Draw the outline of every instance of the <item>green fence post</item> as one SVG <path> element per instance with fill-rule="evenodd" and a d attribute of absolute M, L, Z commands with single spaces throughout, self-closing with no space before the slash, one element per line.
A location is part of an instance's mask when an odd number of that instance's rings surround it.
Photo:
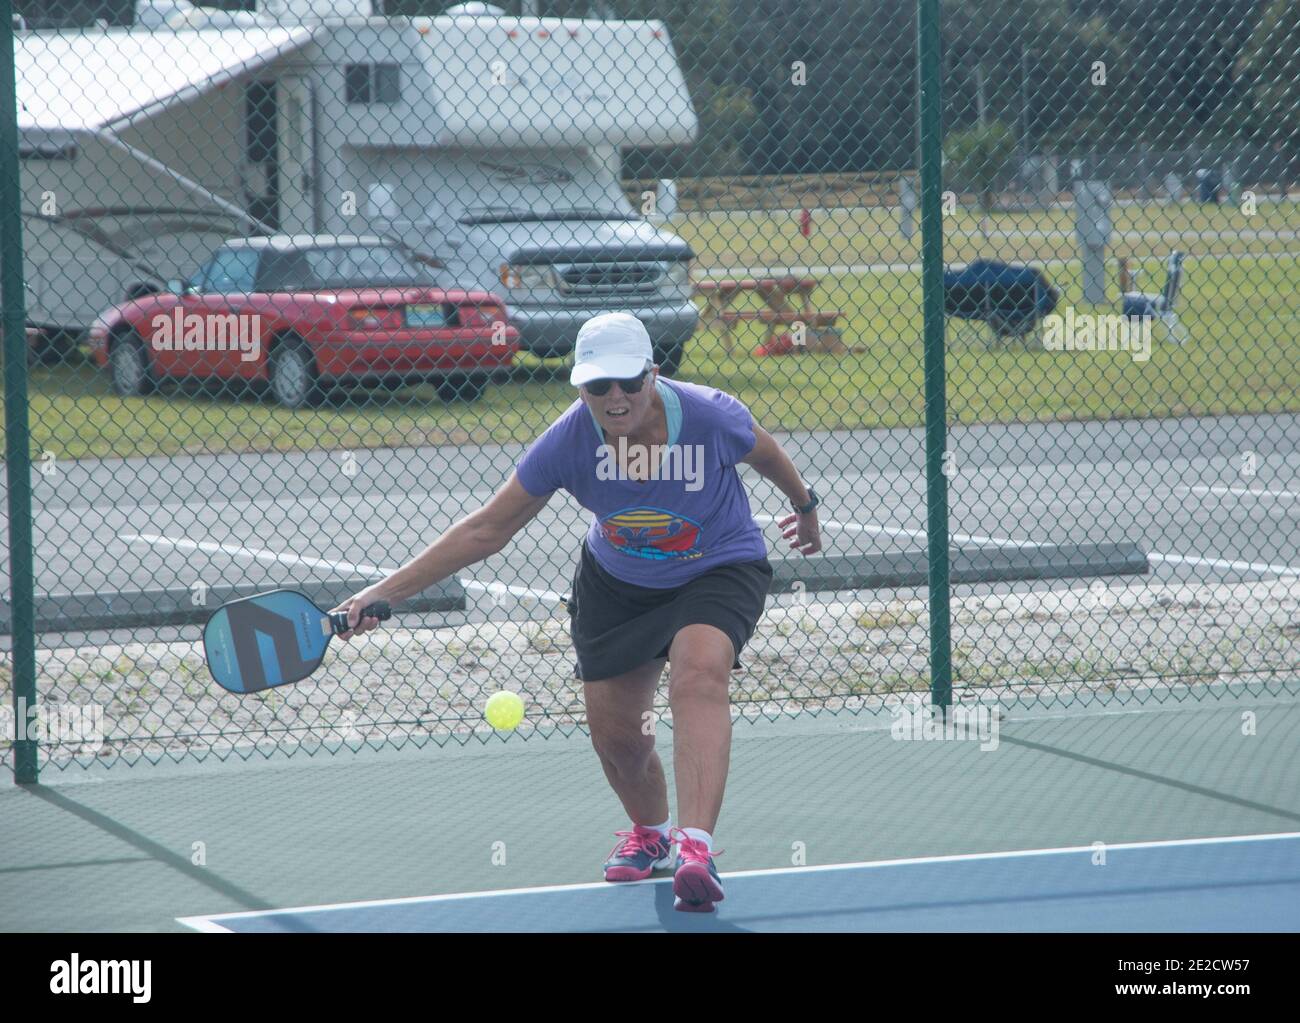
<path fill-rule="evenodd" d="M 946 421 L 944 319 L 943 303 L 942 144 L 940 109 L 941 72 L 940 61 L 939 0 L 918 0 L 919 101 L 918 105 L 925 402 L 931 682 L 932 705 L 947 708 L 951 703 L 951 658 L 947 479 L 945 475 Z"/>
<path fill-rule="evenodd" d="M 26 366 L 27 356 L 21 232 L 14 26 L 12 0 L 0 0 L 0 301 L 3 311 L 6 459 L 8 493 L 10 594 L 15 724 L 17 735 L 24 735 L 28 709 L 36 706 L 30 440 Z M 38 779 L 36 740 L 24 738 L 14 743 L 14 777 L 18 784 L 35 784 Z"/>

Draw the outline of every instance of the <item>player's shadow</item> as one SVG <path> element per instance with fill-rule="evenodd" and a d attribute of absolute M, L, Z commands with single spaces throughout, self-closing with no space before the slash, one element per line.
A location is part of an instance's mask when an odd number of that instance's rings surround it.
<path fill-rule="evenodd" d="M 749 929 L 732 924 L 721 918 L 719 909 L 709 913 L 696 913 L 679 911 L 674 909 L 675 898 L 671 880 L 655 885 L 654 900 L 655 910 L 662 926 L 665 931 L 677 933 L 749 933 Z M 725 907 L 725 900 L 721 905 Z"/>

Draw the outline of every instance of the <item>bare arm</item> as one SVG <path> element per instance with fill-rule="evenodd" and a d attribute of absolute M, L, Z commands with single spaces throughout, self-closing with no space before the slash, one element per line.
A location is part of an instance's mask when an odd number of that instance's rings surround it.
<path fill-rule="evenodd" d="M 384 579 L 355 595 L 335 610 L 347 610 L 355 632 L 369 631 L 378 621 L 369 617 L 362 622 L 359 617 L 361 608 L 377 600 L 384 600 L 393 605 L 421 592 L 437 582 L 502 550 L 519 530 L 538 514 L 548 501 L 550 495 L 535 497 L 526 492 L 513 472 L 506 484 L 483 506 L 459 520 L 423 551 Z"/>
<path fill-rule="evenodd" d="M 811 498 L 794 463 L 772 435 L 755 422 L 754 427 L 756 442 L 750 453 L 741 461 L 751 466 L 776 486 L 796 505 L 807 505 Z M 822 549 L 817 513 L 816 509 L 805 516 L 792 512 L 778 522 L 786 539 L 791 539 L 790 547 L 807 556 Z"/>
<path fill-rule="evenodd" d="M 742 462 L 750 465 L 762 475 L 772 481 L 795 505 L 806 505 L 811 499 L 797 469 L 778 442 L 764 429 L 755 422 L 754 429 L 756 440 L 755 446 Z"/>

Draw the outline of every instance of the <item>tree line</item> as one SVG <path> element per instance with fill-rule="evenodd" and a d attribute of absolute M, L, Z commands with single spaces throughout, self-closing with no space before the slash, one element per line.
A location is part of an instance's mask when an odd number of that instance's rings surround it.
<path fill-rule="evenodd" d="M 1300 0 L 941 0 L 943 123 L 947 136 L 990 125 L 1024 154 L 1094 149 L 1270 146 L 1294 161 L 1300 148 Z M 699 115 L 701 133 L 695 146 L 629 154 L 625 167 L 631 176 L 853 172 L 915 167 L 916 0 L 536 0 L 528 6 L 547 16 L 660 19 L 667 25 Z M 93 24 L 97 16 L 117 25 L 129 23 L 130 0 L 17 0 L 16 9 L 34 25 Z M 450 5 L 442 0 L 375 0 L 389 14 L 438 14 Z M 218 0 L 205 6 L 251 9 L 256 0 Z M 517 14 L 528 0 L 497 0 L 508 13 Z"/>

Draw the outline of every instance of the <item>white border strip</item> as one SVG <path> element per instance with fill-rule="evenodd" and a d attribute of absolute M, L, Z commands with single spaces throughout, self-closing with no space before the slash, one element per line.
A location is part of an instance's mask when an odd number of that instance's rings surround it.
<path fill-rule="evenodd" d="M 158 546 L 169 546 L 178 550 L 199 551 L 247 558 L 268 563 L 317 568 L 376 578 L 391 575 L 396 569 L 386 567 L 329 560 L 264 549 L 250 548 L 215 542 L 172 538 L 154 534 L 121 534 L 121 539 L 129 543 L 146 543 Z M 503 594 L 559 602 L 563 596 L 557 592 L 495 582 L 489 583 L 458 577 L 458 582 L 468 590 L 497 595 Z"/>
<path fill-rule="evenodd" d="M 176 918 L 178 923 L 206 933 L 234 933 L 219 925 L 219 921 L 364 908 L 431 903 L 444 901 L 589 890 L 609 890 L 610 882 L 591 882 L 568 885 L 544 886 L 354 902 L 297 907 L 270 911 L 248 911 L 218 915 Z M 910 858 L 800 867 L 788 867 L 721 873 L 722 878 L 734 878 L 878 868 L 1095 852 L 1095 845 Z M 1142 842 L 1105 845 L 1106 851 L 1143 849 L 1300 839 L 1300 832 L 1291 832 Z M 673 880 L 667 877 L 620 883 L 619 887 L 662 884 Z"/>

